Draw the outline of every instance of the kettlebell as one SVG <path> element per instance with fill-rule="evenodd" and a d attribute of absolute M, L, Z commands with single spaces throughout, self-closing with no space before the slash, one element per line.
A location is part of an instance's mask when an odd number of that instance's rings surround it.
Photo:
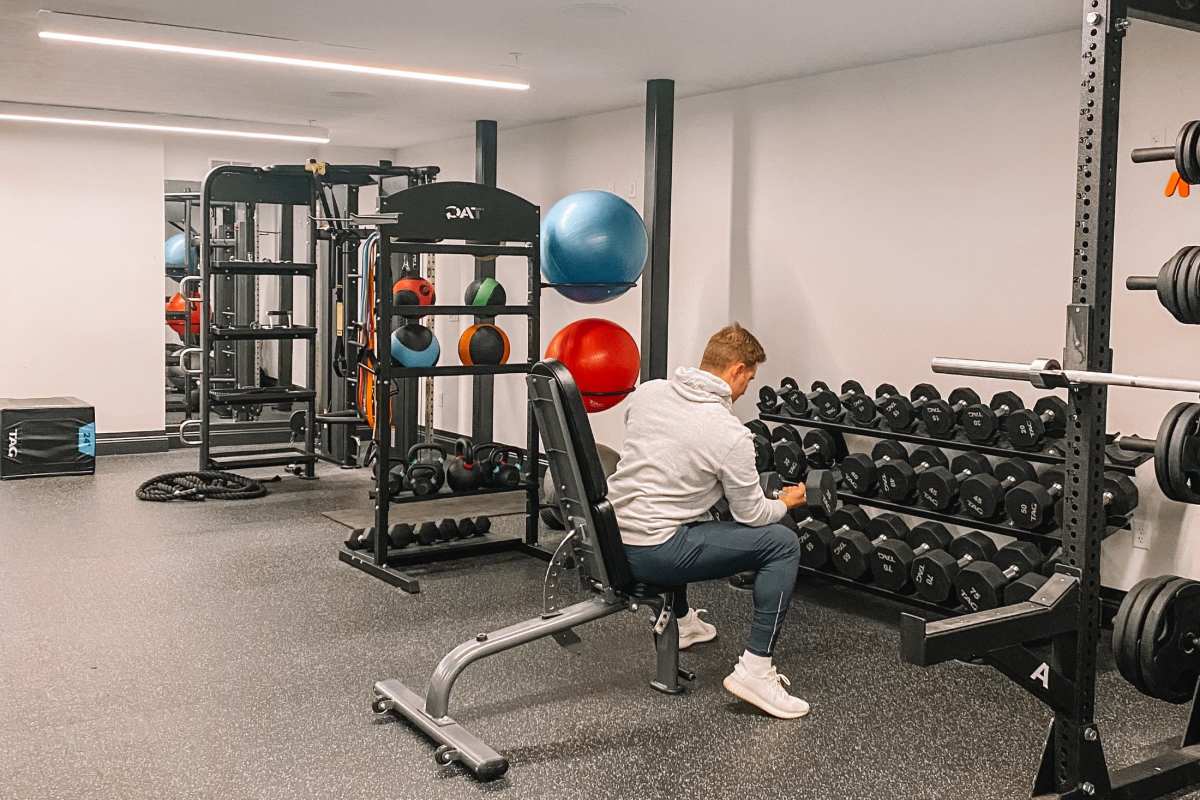
<path fill-rule="evenodd" d="M 455 444 L 455 454 L 447 459 L 446 474 L 446 483 L 453 492 L 466 492 L 476 490 L 484 484 L 484 472 L 474 458 L 470 441 L 465 438 L 460 438 Z"/>
<path fill-rule="evenodd" d="M 520 465 L 523 454 L 518 448 L 502 445 L 498 445 L 492 452 L 489 459 L 489 484 L 497 488 L 515 488 L 520 485 L 522 474 Z M 515 456 L 511 461 L 508 456 Z"/>
<path fill-rule="evenodd" d="M 446 455 L 445 449 L 440 445 L 429 443 L 416 443 L 407 452 L 407 465 L 404 475 L 404 486 L 415 495 L 423 497 L 435 494 L 439 491 L 445 480 L 442 460 Z M 425 451 L 437 452 L 438 460 L 419 460 L 419 455 Z"/>

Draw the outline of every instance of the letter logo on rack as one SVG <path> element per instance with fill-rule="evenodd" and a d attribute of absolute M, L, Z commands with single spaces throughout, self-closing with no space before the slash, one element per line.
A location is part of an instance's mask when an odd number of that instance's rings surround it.
<path fill-rule="evenodd" d="M 446 206 L 446 219 L 452 220 L 459 219 L 464 219 L 477 220 L 481 219 L 484 210 L 482 207 L 466 206 L 461 207 L 452 205 Z"/>
<path fill-rule="evenodd" d="M 1044 662 L 1030 675 L 1030 679 L 1041 684 L 1044 689 L 1049 689 L 1050 675 L 1050 669 L 1048 664 Z"/>

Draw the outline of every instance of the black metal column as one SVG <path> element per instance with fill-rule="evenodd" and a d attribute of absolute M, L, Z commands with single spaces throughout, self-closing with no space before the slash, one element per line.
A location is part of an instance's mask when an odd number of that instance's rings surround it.
<path fill-rule="evenodd" d="M 280 210 L 280 229 L 277 257 L 278 261 L 294 261 L 294 205 L 281 205 Z M 294 343 L 287 341 L 279 341 L 278 346 L 277 378 L 280 385 L 289 385 L 293 383 L 293 355 Z M 294 307 L 294 289 L 295 277 L 279 276 L 277 280 L 277 310 L 287 313 L 291 317 Z"/>
<path fill-rule="evenodd" d="M 494 375 L 479 375 L 472 378 L 472 412 L 471 430 L 474 442 L 486 442 L 494 440 Z M 497 186 L 497 123 L 493 120 L 476 120 L 476 155 L 475 178 L 476 183 L 492 186 Z M 474 262 L 474 279 L 478 281 L 496 275 L 496 259 L 476 258 Z M 476 316 L 473 321 L 477 323 L 482 320 Z M 537 358 L 540 353 L 531 353 L 532 357 Z"/>
<path fill-rule="evenodd" d="M 649 241 L 649 253 L 642 280 L 641 353 L 641 380 L 667 377 L 668 351 L 668 317 L 670 266 L 670 244 L 674 103 L 674 82 L 666 78 L 647 81 L 646 115 L 645 199 L 644 214 Z"/>
<path fill-rule="evenodd" d="M 1084 0 L 1081 69 L 1073 283 L 1063 363 L 1067 369 L 1106 371 L 1111 370 L 1110 323 L 1122 45 L 1126 12 L 1126 0 Z M 1067 439 L 1065 516 L 1062 534 L 1065 562 L 1078 574 L 1081 587 L 1076 631 L 1054 641 L 1054 665 L 1073 680 L 1076 689 L 1072 713 L 1056 715 L 1048 747 L 1053 749 L 1055 791 L 1066 792 L 1089 782 L 1096 793 L 1107 797 L 1108 771 L 1102 757 L 1096 761 L 1098 734 L 1094 723 L 1096 654 L 1100 624 L 1100 550 L 1106 527 L 1102 504 L 1105 447 L 1107 391 L 1102 385 L 1081 385 L 1071 391 Z"/>

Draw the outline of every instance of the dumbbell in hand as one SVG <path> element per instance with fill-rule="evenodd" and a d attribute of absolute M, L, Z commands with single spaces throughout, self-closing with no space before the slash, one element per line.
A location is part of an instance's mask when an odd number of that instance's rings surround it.
<path fill-rule="evenodd" d="M 1037 401 L 1033 410 L 1021 409 L 1011 412 L 1005 421 L 1005 429 L 1010 443 L 1016 448 L 1028 450 L 1036 450 L 1045 438 L 1059 438 L 1065 434 L 1068 407 L 1065 401 L 1055 396 L 1045 396 Z"/>
<path fill-rule="evenodd" d="M 946 456 L 939 448 L 923 445 L 914 450 L 908 462 L 894 460 L 880 466 L 877 471 L 877 480 L 879 495 L 885 499 L 894 502 L 904 502 L 910 499 L 916 491 L 918 477 L 925 472 L 937 466 L 946 467 L 948 463 Z"/>
<path fill-rule="evenodd" d="M 800 564 L 813 569 L 825 569 L 830 565 L 831 551 L 836 536 L 851 530 L 863 530 L 870 522 L 870 518 L 860 506 L 846 505 L 839 509 L 830 516 L 828 523 L 815 519 L 811 519 L 801 524 L 797 535 L 800 548 Z"/>
<path fill-rule="evenodd" d="M 890 513 L 884 513 L 873 517 L 864 529 L 844 531 L 835 535 L 831 550 L 832 562 L 836 571 L 844 577 L 859 581 L 867 579 L 872 571 L 872 561 L 876 548 L 882 543 L 891 539 L 904 540 L 909 532 L 908 526 L 900 516 Z"/>
<path fill-rule="evenodd" d="M 894 592 L 906 592 L 912 586 L 912 567 L 916 558 L 934 550 L 943 550 L 951 544 L 953 537 L 945 526 L 936 522 L 928 521 L 920 523 L 910 531 L 906 539 L 889 539 L 879 544 L 873 554 L 872 567 L 875 583 Z"/>
<path fill-rule="evenodd" d="M 798 482 L 808 471 L 810 467 L 825 468 L 832 467 L 846 451 L 844 439 L 839 434 L 824 430 L 815 429 L 808 431 L 801 443 L 790 437 L 781 439 L 775 448 L 773 456 L 776 469 L 785 482 Z M 776 431 L 790 426 L 780 426 Z"/>
<path fill-rule="evenodd" d="M 844 405 L 856 396 L 865 393 L 861 384 L 853 380 L 849 380 L 842 383 L 840 395 L 827 388 L 820 389 L 814 384 L 815 391 L 810 397 L 811 405 L 819 418 L 832 422 L 840 422 L 845 415 Z"/>
<path fill-rule="evenodd" d="M 960 421 L 963 430 L 968 440 L 977 444 L 985 444 L 993 441 L 1003 425 L 1007 416 L 1013 412 L 1024 408 L 1022 399 L 1013 392 L 1000 392 L 993 396 L 989 404 L 978 403 L 969 406 L 963 410 Z"/>
<path fill-rule="evenodd" d="M 890 461 L 896 460 L 907 463 L 909 456 L 908 452 L 902 444 L 894 440 L 880 440 L 874 446 L 870 454 L 856 453 L 847 456 L 839 463 L 844 485 L 851 491 L 859 495 L 868 495 L 875 490 L 878 468 Z"/>
<path fill-rule="evenodd" d="M 981 398 L 973 389 L 959 386 L 950 393 L 948 401 L 938 398 L 927 401 L 921 412 L 922 420 L 929 435 L 938 438 L 949 438 L 959 423 L 961 413 L 968 407 L 981 402 Z"/>
<path fill-rule="evenodd" d="M 978 474 L 964 480 L 959 487 L 959 499 L 962 510 L 969 516 L 982 520 L 993 520 L 1004 512 L 1005 495 L 1008 490 L 1025 481 L 1037 481 L 1037 472 L 1033 465 L 1023 458 L 1014 457 L 997 463 L 990 474 Z"/>
<path fill-rule="evenodd" d="M 911 577 L 917 592 L 922 598 L 932 603 L 945 604 L 956 599 L 955 580 L 962 569 L 973 563 L 990 560 L 997 552 L 995 543 L 983 533 L 973 531 L 958 537 L 944 550 L 932 550 L 915 558 L 913 563 Z"/>
<path fill-rule="evenodd" d="M 832 471 L 812 469 L 808 471 L 804 481 L 805 495 L 805 506 L 810 509 L 818 509 L 827 515 L 832 514 L 837 508 L 840 502 L 837 496 L 836 477 Z M 777 500 L 784 487 L 790 485 L 799 485 L 798 482 L 785 482 L 777 471 L 760 474 L 760 484 L 766 497 Z"/>
<path fill-rule="evenodd" d="M 771 444 L 771 438 L 772 434 L 769 428 L 760 420 L 752 420 L 744 425 L 752 433 L 755 453 L 756 470 L 760 473 L 769 472 L 773 467 L 773 450 Z"/>
<path fill-rule="evenodd" d="M 933 509 L 944 510 L 951 508 L 959 493 L 961 484 L 974 475 L 989 474 L 992 469 L 988 458 L 980 453 L 966 452 L 955 457 L 949 468 L 942 466 L 935 466 L 923 472 L 917 479 L 917 492 L 920 500 Z"/>
<path fill-rule="evenodd" d="M 997 608 L 1002 605 L 1005 588 L 1013 581 L 1025 574 L 1035 572 L 1041 567 L 1045 558 L 1037 546 L 1029 542 L 1018 541 L 1005 545 L 991 560 L 972 563 L 963 568 L 956 577 L 955 584 L 959 599 L 964 607 L 973 612 Z"/>
<path fill-rule="evenodd" d="M 1135 483 L 1130 477 L 1124 474 L 1110 471 L 1104 473 L 1104 488 L 1102 494 L 1102 504 L 1107 517 L 1122 517 L 1133 511 L 1139 503 L 1139 492 Z M 1054 512 L 1056 526 L 1062 528 L 1065 515 L 1065 500 L 1061 498 L 1055 503 Z"/>
<path fill-rule="evenodd" d="M 928 402 L 941 398 L 937 388 L 930 384 L 922 383 L 913 387 L 907 398 L 898 394 L 891 395 L 878 406 L 885 425 L 891 430 L 898 432 L 911 431 Z"/>
<path fill-rule="evenodd" d="M 875 398 L 873 399 L 864 392 L 850 397 L 845 400 L 844 404 L 852 420 L 858 425 L 864 427 L 876 427 L 879 423 L 879 413 L 878 408 L 880 403 L 891 397 L 900 395 L 898 389 L 893 385 L 885 383 L 879 385 L 875 391 Z"/>

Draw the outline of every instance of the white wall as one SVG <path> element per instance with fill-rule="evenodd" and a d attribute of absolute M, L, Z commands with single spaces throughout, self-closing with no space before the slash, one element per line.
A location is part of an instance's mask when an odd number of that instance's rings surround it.
<path fill-rule="evenodd" d="M 947 393 L 959 381 L 929 373 L 929 357 L 943 354 L 1021 360 L 1061 354 L 1072 259 L 1079 36 L 1071 33 L 887 64 L 677 101 L 670 361 L 694 364 L 711 329 L 737 318 L 761 336 L 770 358 L 759 375 L 773 385 L 786 373 L 802 381 L 856 378 L 866 384 L 932 382 Z M 499 133 L 499 184 L 548 208 L 561 195 L 583 188 L 636 189 L 635 206 L 641 207 L 642 113 L 633 109 Z M 1122 149 L 1163 140 L 1185 121 L 1200 57 L 1180 33 L 1141 23 L 1129 31 Z M 1135 166 L 1122 161 L 1115 286 L 1130 274 L 1151 272 L 1188 239 L 1188 204 L 1161 197 L 1168 167 Z M 1150 294 L 1116 290 L 1114 304 L 1115 369 L 1184 375 L 1200 353 L 1200 335 L 1175 323 Z M 1127 533 L 1105 545 L 1106 582 L 1126 587 L 1142 574 L 1172 571 L 1200 577 L 1200 548 L 1181 532 L 1181 516 L 1190 528 L 1190 509 L 1162 501 L 1149 469 L 1141 470 L 1142 520 L 1152 534 L 1151 550 L 1131 550 Z M 1116 389 L 1111 394 L 1110 429 L 1153 435 L 1165 410 L 1184 396 Z M 638 292 L 610 304 L 588 308 L 548 295 L 543 341 L 568 320 L 593 315 L 611 318 L 638 334 Z M 463 139 L 398 151 L 397 162 L 442 164 L 444 179 L 472 179 L 473 143 Z M 498 396 L 498 437 L 520 442 L 523 411 L 516 391 Z M 591 417 L 599 440 L 620 443 L 622 407 Z M 446 407 L 440 425 L 467 428 L 469 395 Z M 969 379 L 983 394 L 1013 387 L 1031 403 L 1038 395 L 1029 387 Z M 438 330 L 445 349 L 457 341 L 457 330 Z M 738 404 L 744 418 L 754 415 L 753 397 Z"/>
<path fill-rule="evenodd" d="M 0 397 L 74 395 L 94 405 L 99 432 L 162 430 L 164 422 L 163 394 L 162 145 L 158 139 L 120 132 L 62 130 L 49 126 L 0 125 L 0 148 L 17 164 L 0 179 L 0 226 L 6 246 L 0 302 Z"/>

